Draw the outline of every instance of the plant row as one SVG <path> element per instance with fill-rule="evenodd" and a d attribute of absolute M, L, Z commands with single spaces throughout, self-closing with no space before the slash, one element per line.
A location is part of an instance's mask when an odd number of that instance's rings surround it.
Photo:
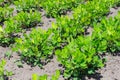
<path fill-rule="evenodd" d="M 0 43 L 3 44 L 9 44 L 14 41 L 13 35 L 22 31 L 23 31 L 23 29 L 29 28 L 34 26 L 38 24 L 36 23 L 40 23 L 41 21 L 41 14 L 37 11 L 32 11 L 32 10 L 29 12 L 22 12 L 22 11 L 15 16 L 11 17 L 6 21 L 4 22 L 5 28 L 3 27 L 0 28 L 1 29 L 0 32 Z"/>
<path fill-rule="evenodd" d="M 55 1 L 51 0 L 41 0 L 43 1 L 37 0 L 18 0 L 13 3 L 15 4 L 18 11 L 29 11 L 31 9 L 38 9 L 38 10 L 42 8 L 46 11 L 47 16 L 52 17 L 57 17 L 63 14 L 66 14 L 68 10 L 73 10 L 71 9 L 77 7 L 80 3 L 84 3 L 86 1 L 82 0 L 53 0 Z"/>
<path fill-rule="evenodd" d="M 86 4 L 83 4 L 79 5 L 75 10 L 74 8 L 73 16 L 69 17 L 70 16 L 67 16 L 63 17 L 65 16 L 59 17 L 58 17 L 55 25 L 54 23 L 52 24 L 53 30 L 52 28 L 53 32 L 53 36 L 52 38 L 54 42 L 54 45 L 58 45 L 58 46 L 62 43 L 67 43 L 69 38 L 77 38 L 77 36 L 82 35 L 84 35 L 85 34 L 87 29 L 89 26 L 93 27 L 93 22 L 100 22 L 103 17 L 104 16 L 109 13 L 109 11 L 110 7 L 115 6 L 119 0 L 118 1 L 112 0 L 106 0 L 106 1 L 101 0 L 97 1 L 99 0 L 96 0 L 92 1 L 87 1 Z M 96 6 L 97 4 L 97 8 Z"/>

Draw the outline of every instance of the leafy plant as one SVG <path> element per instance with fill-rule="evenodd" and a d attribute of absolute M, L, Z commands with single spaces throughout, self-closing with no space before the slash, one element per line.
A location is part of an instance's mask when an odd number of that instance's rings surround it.
<path fill-rule="evenodd" d="M 78 34 L 82 34 L 84 32 L 84 28 L 83 30 L 82 26 L 78 25 L 80 26 L 78 26 L 75 20 L 70 18 L 67 16 L 63 17 L 61 17 L 57 18 L 56 24 L 53 23 L 52 26 L 52 30 L 53 34 L 52 41 L 53 41 L 55 46 L 56 46 L 62 43 L 68 43 L 68 39 L 72 37 L 75 38 L 76 38 Z"/>
<path fill-rule="evenodd" d="M 53 0 L 55 1 L 51 0 L 46 0 L 41 2 L 41 6 L 46 10 L 47 16 L 52 17 L 57 17 L 61 15 L 66 14 L 68 10 L 70 10 L 75 7 L 76 7 L 81 3 L 85 1 L 83 0 Z"/>
<path fill-rule="evenodd" d="M 106 42 L 104 43 L 105 45 L 103 46 L 107 47 L 105 48 L 111 52 L 115 52 L 120 50 L 119 46 L 120 47 L 119 39 L 120 40 L 119 34 L 120 32 L 120 27 L 118 26 L 120 26 L 119 22 L 120 16 L 120 12 L 115 18 L 111 18 L 107 19 L 105 18 L 101 21 L 102 22 L 94 25 L 95 28 L 94 29 L 93 36 L 97 38 L 95 40 L 97 41 L 98 40 L 102 42 Z M 98 44 L 101 45 L 101 43 Z"/>
<path fill-rule="evenodd" d="M 21 31 L 23 30 L 21 29 L 32 27 L 36 25 L 37 25 L 37 23 L 41 22 L 41 14 L 39 12 L 35 11 L 36 12 L 30 11 L 30 13 L 26 12 L 21 12 L 19 13 L 15 16 L 11 18 L 7 21 L 4 22 L 6 27 L 5 30 L 5 32 L 10 34 L 17 33 Z"/>
<path fill-rule="evenodd" d="M 5 53 L 5 58 L 6 56 L 9 60 L 11 57 L 11 55 L 12 53 L 8 51 Z"/>
<path fill-rule="evenodd" d="M 48 61 L 47 57 L 48 59 L 52 54 L 52 52 L 54 48 L 52 45 L 52 42 L 50 37 L 51 33 L 52 32 L 48 32 L 43 30 L 39 28 L 36 30 L 37 29 L 33 29 L 31 33 L 29 35 L 25 34 L 24 33 L 24 38 L 22 38 L 16 39 L 15 47 L 13 49 L 16 51 L 20 51 L 21 53 L 21 58 L 28 61 L 26 62 L 29 63 L 30 63 L 34 65 L 38 65 L 41 66 L 41 62 L 47 59 Z"/>
<path fill-rule="evenodd" d="M 13 37 L 11 37 L 7 34 L 5 32 L 0 25 L 0 45 L 5 46 L 7 46 L 14 42 L 14 41 Z"/>
<path fill-rule="evenodd" d="M 60 71 L 58 70 L 55 71 L 57 72 L 53 75 L 52 75 L 51 79 L 48 79 L 48 76 L 46 74 L 41 76 L 36 75 L 38 74 L 33 74 L 32 76 L 32 80 L 58 80 L 58 79 L 60 75 Z"/>
<path fill-rule="evenodd" d="M 20 27 L 24 28 L 34 26 L 38 23 L 41 22 L 41 13 L 37 11 L 35 11 L 35 12 L 31 10 L 30 13 L 26 12 L 21 12 L 17 14 L 18 15 L 13 18 L 22 26 Z"/>
<path fill-rule="evenodd" d="M 8 19 L 10 20 L 4 22 L 5 26 L 6 26 L 4 30 L 6 32 L 4 33 L 11 34 L 12 34 L 20 32 L 22 29 L 20 23 L 19 23 L 12 18 Z"/>
<path fill-rule="evenodd" d="M 5 67 L 6 61 L 5 60 L 1 60 L 0 65 L 0 80 L 5 80 L 7 77 L 12 75 L 14 73 L 11 72 L 7 72 L 9 71 L 4 70 L 4 65 Z"/>
<path fill-rule="evenodd" d="M 6 7 L 2 8 L 4 7 L 0 7 L 0 22 L 2 22 L 6 20 L 8 20 L 8 18 L 12 16 L 13 12 L 13 8 Z"/>
<path fill-rule="evenodd" d="M 96 49 L 95 50 L 94 46 L 91 36 L 87 36 L 85 37 L 81 36 L 79 37 L 75 40 L 74 40 L 71 42 L 61 50 L 57 50 L 55 54 L 56 54 L 58 61 L 60 61 L 61 64 L 65 67 L 64 76 L 67 79 L 71 77 L 72 78 L 81 78 L 82 75 L 85 74 L 83 75 L 88 74 L 93 74 L 97 68 L 100 68 L 104 66 L 102 59 L 101 60 L 100 56 L 98 56 Z"/>

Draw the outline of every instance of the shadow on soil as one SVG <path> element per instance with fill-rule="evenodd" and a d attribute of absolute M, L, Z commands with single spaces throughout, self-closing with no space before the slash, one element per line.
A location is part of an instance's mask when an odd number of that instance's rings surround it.
<path fill-rule="evenodd" d="M 116 53 L 111 54 L 114 56 L 120 56 L 120 52 L 116 52 Z"/>
<path fill-rule="evenodd" d="M 100 74 L 102 73 L 96 73 L 92 75 L 88 75 L 88 77 L 87 75 L 88 79 L 92 79 L 90 78 L 97 80 L 101 80 L 102 77 L 104 77 Z M 82 80 L 86 80 L 84 77 Z"/>

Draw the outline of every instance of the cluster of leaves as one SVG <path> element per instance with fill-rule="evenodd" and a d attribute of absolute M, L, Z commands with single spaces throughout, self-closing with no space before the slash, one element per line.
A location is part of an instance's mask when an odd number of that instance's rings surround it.
<path fill-rule="evenodd" d="M 39 12 L 35 11 L 36 12 L 30 11 L 30 13 L 26 12 L 21 12 L 19 13 L 15 16 L 10 18 L 6 21 L 4 22 L 5 26 L 5 28 L 3 29 L 1 28 L 0 34 L 1 32 L 0 36 L 0 40 L 1 42 L 0 43 L 3 44 L 11 44 L 9 43 L 14 42 L 14 39 L 13 38 L 15 33 L 21 32 L 24 28 L 27 28 L 32 27 L 36 25 L 37 25 L 37 23 L 41 22 L 41 14 Z"/>
<path fill-rule="evenodd" d="M 8 72 L 8 71 L 4 69 L 4 67 L 6 63 L 6 61 L 5 60 L 1 60 L 0 65 L 0 80 L 6 80 L 7 77 L 12 75 L 12 72 Z"/>
<path fill-rule="evenodd" d="M 55 1 L 51 0 L 46 0 L 42 2 L 41 1 L 41 5 L 45 10 L 47 14 L 47 16 L 52 17 L 57 17 L 61 15 L 66 14 L 68 10 L 72 10 L 71 9 L 76 7 L 81 3 L 85 1 L 83 0 L 53 0 Z"/>
<path fill-rule="evenodd" d="M 40 8 L 40 4 L 41 0 L 18 0 L 13 3 L 15 4 L 18 11 L 29 11 L 31 9 L 39 9 Z"/>
<path fill-rule="evenodd" d="M 20 50 L 22 58 L 21 56 L 21 58 L 28 61 L 27 62 L 27 63 L 35 65 L 37 65 L 41 66 L 40 62 L 41 63 L 43 61 L 44 61 L 51 56 L 52 56 L 52 54 L 54 47 L 52 45 L 52 41 L 50 37 L 51 32 L 42 30 L 41 28 L 36 29 L 38 30 L 34 29 L 33 29 L 31 33 L 28 35 L 24 34 L 24 38 L 22 38 L 16 39 L 16 42 L 14 50 L 17 51 L 19 51 Z"/>
<path fill-rule="evenodd" d="M 0 22 L 2 22 L 6 20 L 10 17 L 11 17 L 13 13 L 13 9 L 12 8 L 4 7 L 0 7 Z"/>
<path fill-rule="evenodd" d="M 95 45 L 96 45 L 93 41 L 92 37 L 90 36 L 81 36 L 79 37 L 75 40 L 71 39 L 73 40 L 66 46 L 61 50 L 56 50 L 56 53 L 55 53 L 57 57 L 58 61 L 60 61 L 61 64 L 65 67 L 64 76 L 65 78 L 69 78 L 72 77 L 77 79 L 78 80 L 77 78 L 80 78 L 84 73 L 84 75 L 87 74 L 93 74 L 97 68 L 100 68 L 104 66 L 102 59 L 101 60 L 99 55 L 98 57 L 98 53 L 96 52 L 98 52 L 94 46 Z"/>
<path fill-rule="evenodd" d="M 52 75 L 51 79 L 48 79 L 48 76 L 46 74 L 42 76 L 38 76 L 37 74 L 33 74 L 32 76 L 32 80 L 58 80 L 58 79 L 60 75 L 60 71 L 58 70 L 55 71 L 57 72 L 53 75 Z"/>

